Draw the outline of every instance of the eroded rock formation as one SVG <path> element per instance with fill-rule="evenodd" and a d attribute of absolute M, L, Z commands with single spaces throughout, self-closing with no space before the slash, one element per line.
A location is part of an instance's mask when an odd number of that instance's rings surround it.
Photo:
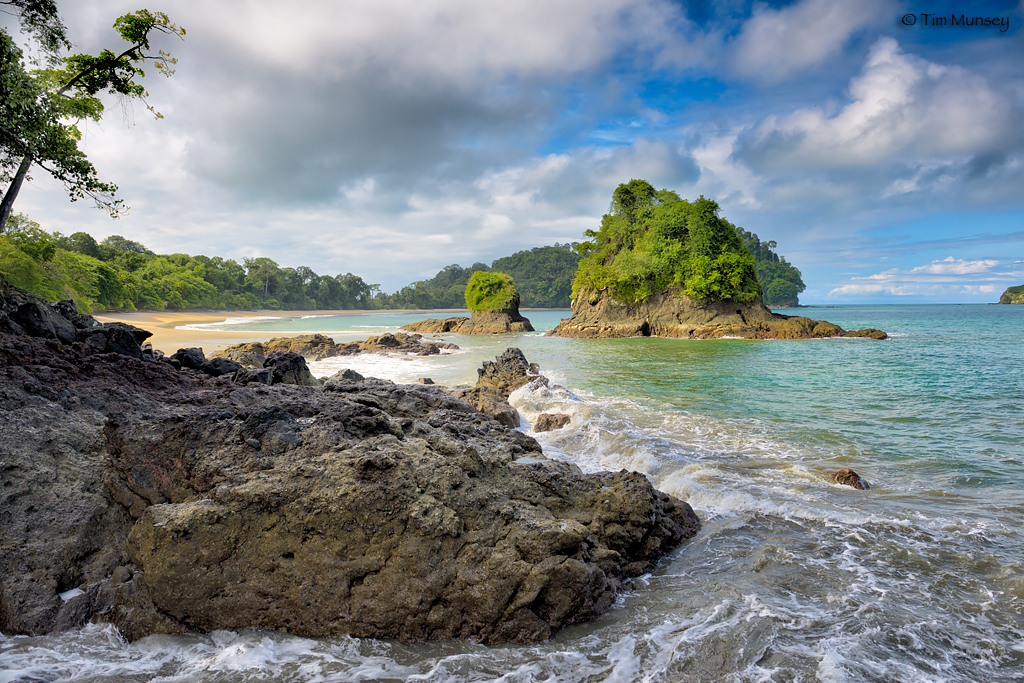
<path fill-rule="evenodd" d="M 114 622 L 129 639 L 151 634 L 253 627 L 278 628 L 305 635 L 345 634 L 414 640 L 459 637 L 491 642 L 541 640 L 566 624 L 594 618 L 608 608 L 625 581 L 651 569 L 662 554 L 696 532 L 700 524 L 687 504 L 655 490 L 643 475 L 629 472 L 584 474 L 574 465 L 544 460 L 538 443 L 432 385 L 397 385 L 352 373 L 320 386 L 246 384 L 147 357 L 105 352 L 93 344 L 12 333 L 10 325 L 0 333 L 0 610 L 0 632 L 40 634 L 97 621 Z M 487 375 L 501 388 L 520 358 L 511 358 Z"/>
<path fill-rule="evenodd" d="M 762 304 L 759 298 L 749 305 L 730 301 L 698 301 L 672 290 L 653 294 L 643 303 L 629 304 L 610 297 L 607 293 L 596 294 L 582 290 L 572 304 L 572 317 L 563 320 L 550 334 L 554 336 L 592 338 L 649 336 L 703 339 L 729 337 L 752 339 L 798 339 L 848 336 L 886 339 L 886 333 L 875 329 L 847 331 L 834 324 L 804 317 L 775 314 Z"/>

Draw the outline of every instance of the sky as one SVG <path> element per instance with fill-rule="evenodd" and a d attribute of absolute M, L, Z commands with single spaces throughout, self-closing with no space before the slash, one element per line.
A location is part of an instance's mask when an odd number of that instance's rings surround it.
<path fill-rule="evenodd" d="M 179 59 L 173 78 L 147 71 L 148 102 L 165 117 L 156 121 L 143 105 L 109 99 L 104 120 L 83 125 L 83 146 L 103 180 L 114 182 L 131 211 L 116 221 L 87 202 L 70 203 L 62 185 L 37 169 L 14 208 L 52 231 L 126 236 L 161 254 L 180 252 L 232 258 L 267 256 L 282 266 L 307 266 L 321 274 L 354 273 L 390 292 L 454 263 L 468 266 L 539 246 L 583 240 L 584 230 L 597 228 L 617 185 L 638 177 L 690 199 L 703 195 L 719 202 L 722 216 L 769 241 L 804 274 L 804 304 L 995 302 L 1006 287 L 1024 282 L 1024 2 L 910 2 L 803 0 L 787 2 L 632 0 L 305 0 L 301 2 L 164 0 L 150 5 L 187 30 L 185 37 L 161 36 L 152 44 Z M 57 0 L 77 53 L 124 46 L 111 27 L 116 16 L 139 9 L 139 0 Z M 995 20 L 968 27 L 975 17 Z"/>

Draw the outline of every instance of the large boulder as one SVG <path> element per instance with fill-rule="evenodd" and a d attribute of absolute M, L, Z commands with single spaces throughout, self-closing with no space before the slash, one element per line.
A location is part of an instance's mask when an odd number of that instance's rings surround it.
<path fill-rule="evenodd" d="M 290 384 L 304 386 L 317 386 L 321 383 L 311 373 L 304 358 L 299 354 L 292 352 L 276 353 L 269 356 L 264 363 L 264 368 L 272 370 L 273 384 Z"/>
<path fill-rule="evenodd" d="M 77 341 L 87 343 L 104 352 L 112 352 L 140 359 L 144 357 L 140 346 L 152 333 L 128 324 L 115 322 L 102 324 L 90 315 L 79 314 L 73 300 L 64 300 L 52 303 L 10 284 L 0 274 L 0 332 L 57 340 L 64 344 L 72 344 Z"/>
<path fill-rule="evenodd" d="M 562 320 L 549 335 L 584 338 L 631 337 L 645 336 L 689 338 L 801 339 L 850 336 L 886 339 L 886 334 L 880 330 L 870 329 L 849 332 L 834 324 L 804 317 L 776 314 L 763 305 L 759 296 L 751 304 L 732 301 L 696 300 L 674 288 L 652 295 L 642 302 L 628 303 L 616 299 L 605 292 L 597 293 L 582 289 L 572 303 L 572 317 Z"/>
<path fill-rule="evenodd" d="M 485 361 L 478 370 L 478 380 L 475 386 L 458 386 L 444 389 L 449 393 L 468 403 L 480 411 L 494 418 L 504 425 L 517 429 L 521 423 L 521 417 L 517 410 L 508 403 L 511 392 L 531 382 L 548 383 L 547 378 L 539 374 L 539 366 L 535 363 L 529 363 L 519 348 L 509 348 L 493 361 Z"/>
<path fill-rule="evenodd" d="M 585 474 L 573 465 L 545 460 L 536 440 L 506 427 L 434 386 L 404 385 L 352 376 L 317 387 L 236 383 L 197 372 L 178 372 L 169 365 L 102 353 L 92 347 L 0 333 L 0 452 L 4 454 L 0 475 L 0 632 L 40 634 L 97 620 L 113 622 L 131 639 L 155 633 L 270 627 L 310 636 L 341 634 L 412 640 L 463 637 L 489 642 L 542 640 L 564 625 L 598 617 L 629 578 L 650 570 L 662 554 L 696 532 L 700 525 L 687 504 L 656 491 L 642 475 L 630 472 Z"/>

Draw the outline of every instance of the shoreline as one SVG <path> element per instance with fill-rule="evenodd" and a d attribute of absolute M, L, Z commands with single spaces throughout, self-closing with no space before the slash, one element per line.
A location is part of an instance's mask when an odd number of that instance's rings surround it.
<path fill-rule="evenodd" d="M 269 317 L 274 318 L 295 318 L 311 316 L 329 316 L 421 313 L 426 316 L 433 313 L 450 313 L 465 312 L 465 309 L 403 309 L 309 310 L 252 310 L 193 309 L 177 311 L 136 310 L 132 311 L 106 311 L 92 314 L 100 322 L 120 322 L 132 325 L 151 332 L 152 336 L 147 340 L 153 347 L 169 355 L 181 348 L 200 347 L 208 357 L 213 352 L 236 344 L 268 340 L 278 337 L 290 337 L 314 332 L 281 333 L 238 330 L 177 329 L 187 325 L 214 324 L 233 318 Z"/>
<path fill-rule="evenodd" d="M 200 310 L 178 311 L 143 311 L 100 312 L 93 317 L 102 322 L 120 322 L 136 326 L 153 333 L 147 341 L 152 343 L 154 349 L 158 349 L 169 355 L 181 348 L 200 347 L 208 357 L 211 352 L 237 344 L 258 341 L 266 341 L 281 334 L 254 331 L 177 329 L 187 325 L 220 323 L 229 318 L 256 317 L 298 317 L 312 314 L 308 311 L 259 310 L 255 311 Z M 368 311 L 316 311 L 317 315 L 340 315 L 364 313 Z"/>

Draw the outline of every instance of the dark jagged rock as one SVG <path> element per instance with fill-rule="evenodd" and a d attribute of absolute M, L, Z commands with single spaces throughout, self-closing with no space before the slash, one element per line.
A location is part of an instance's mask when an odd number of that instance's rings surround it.
<path fill-rule="evenodd" d="M 55 339 L 64 344 L 72 344 L 77 341 L 87 343 L 104 352 L 117 353 L 136 358 L 144 358 L 140 346 L 152 334 L 148 331 L 123 323 L 100 323 L 90 315 L 78 314 L 73 301 L 67 300 L 50 303 L 35 295 L 10 285 L 0 274 L 0 332 L 28 335 L 45 339 Z"/>
<path fill-rule="evenodd" d="M 0 613 L 0 632 L 40 634 L 97 621 L 114 622 L 128 638 L 193 630 L 275 628 L 310 636 L 337 634 L 405 639 L 472 638 L 487 642 L 542 640 L 564 625 L 594 618 L 610 607 L 624 580 L 650 570 L 662 554 L 696 532 L 700 525 L 688 505 L 655 490 L 643 475 L 629 472 L 584 474 L 572 464 L 543 461 L 538 443 L 435 387 L 350 377 L 320 387 L 249 384 L 112 353 L 88 345 L 0 333 Z M 64 602 L 58 594 L 76 588 L 84 594 Z M 200 354 L 185 352 L 180 359 L 197 365 Z"/>
<path fill-rule="evenodd" d="M 182 369 L 189 369 L 204 372 L 204 368 L 208 362 L 202 349 L 197 347 L 179 348 L 175 353 L 170 356 L 171 359 L 177 361 Z"/>
<path fill-rule="evenodd" d="M 580 291 L 572 303 L 572 317 L 562 320 L 550 334 L 554 336 L 586 338 L 631 337 L 647 336 L 704 339 L 728 337 L 751 339 L 796 339 L 838 337 L 867 337 L 875 339 L 887 339 L 885 332 L 873 329 L 847 331 L 835 324 L 799 316 L 790 316 L 774 313 L 762 304 L 759 297 L 749 304 L 732 301 L 704 301 L 692 299 L 675 288 L 653 294 L 643 302 L 632 304 L 620 301 L 603 292 Z"/>
<path fill-rule="evenodd" d="M 473 406 L 478 410 L 498 420 L 501 424 L 514 428 L 520 427 L 521 417 L 516 409 L 509 404 L 508 398 L 514 390 L 530 382 L 541 382 L 546 385 L 548 380 L 539 374 L 538 364 L 528 362 L 519 348 L 509 348 L 493 361 L 485 361 L 478 370 L 478 380 L 475 387 L 459 386 L 444 389 L 448 392 Z"/>
<path fill-rule="evenodd" d="M 538 416 L 533 426 L 533 430 L 538 433 L 550 431 L 562 428 L 571 421 L 570 415 L 545 413 Z"/>
<path fill-rule="evenodd" d="M 304 358 L 296 353 L 289 352 L 285 353 L 276 353 L 271 355 L 265 360 L 264 367 L 273 371 L 273 384 L 290 384 L 304 386 L 317 386 L 321 383 L 311 374 Z"/>
<path fill-rule="evenodd" d="M 353 381 L 361 380 L 365 379 L 363 375 L 351 369 L 344 369 L 325 379 L 324 382 Z"/>
<path fill-rule="evenodd" d="M 834 481 L 839 484 L 849 486 L 856 489 L 863 490 L 868 490 L 871 486 L 865 481 L 855 472 L 851 469 L 847 468 L 843 468 L 835 472 L 828 473 Z"/>
<path fill-rule="evenodd" d="M 482 367 L 478 369 L 478 377 L 477 386 L 493 389 L 507 399 L 513 391 L 535 379 L 539 376 L 539 365 L 529 363 L 520 349 L 516 348 L 508 348 L 493 361 L 484 361 Z"/>

